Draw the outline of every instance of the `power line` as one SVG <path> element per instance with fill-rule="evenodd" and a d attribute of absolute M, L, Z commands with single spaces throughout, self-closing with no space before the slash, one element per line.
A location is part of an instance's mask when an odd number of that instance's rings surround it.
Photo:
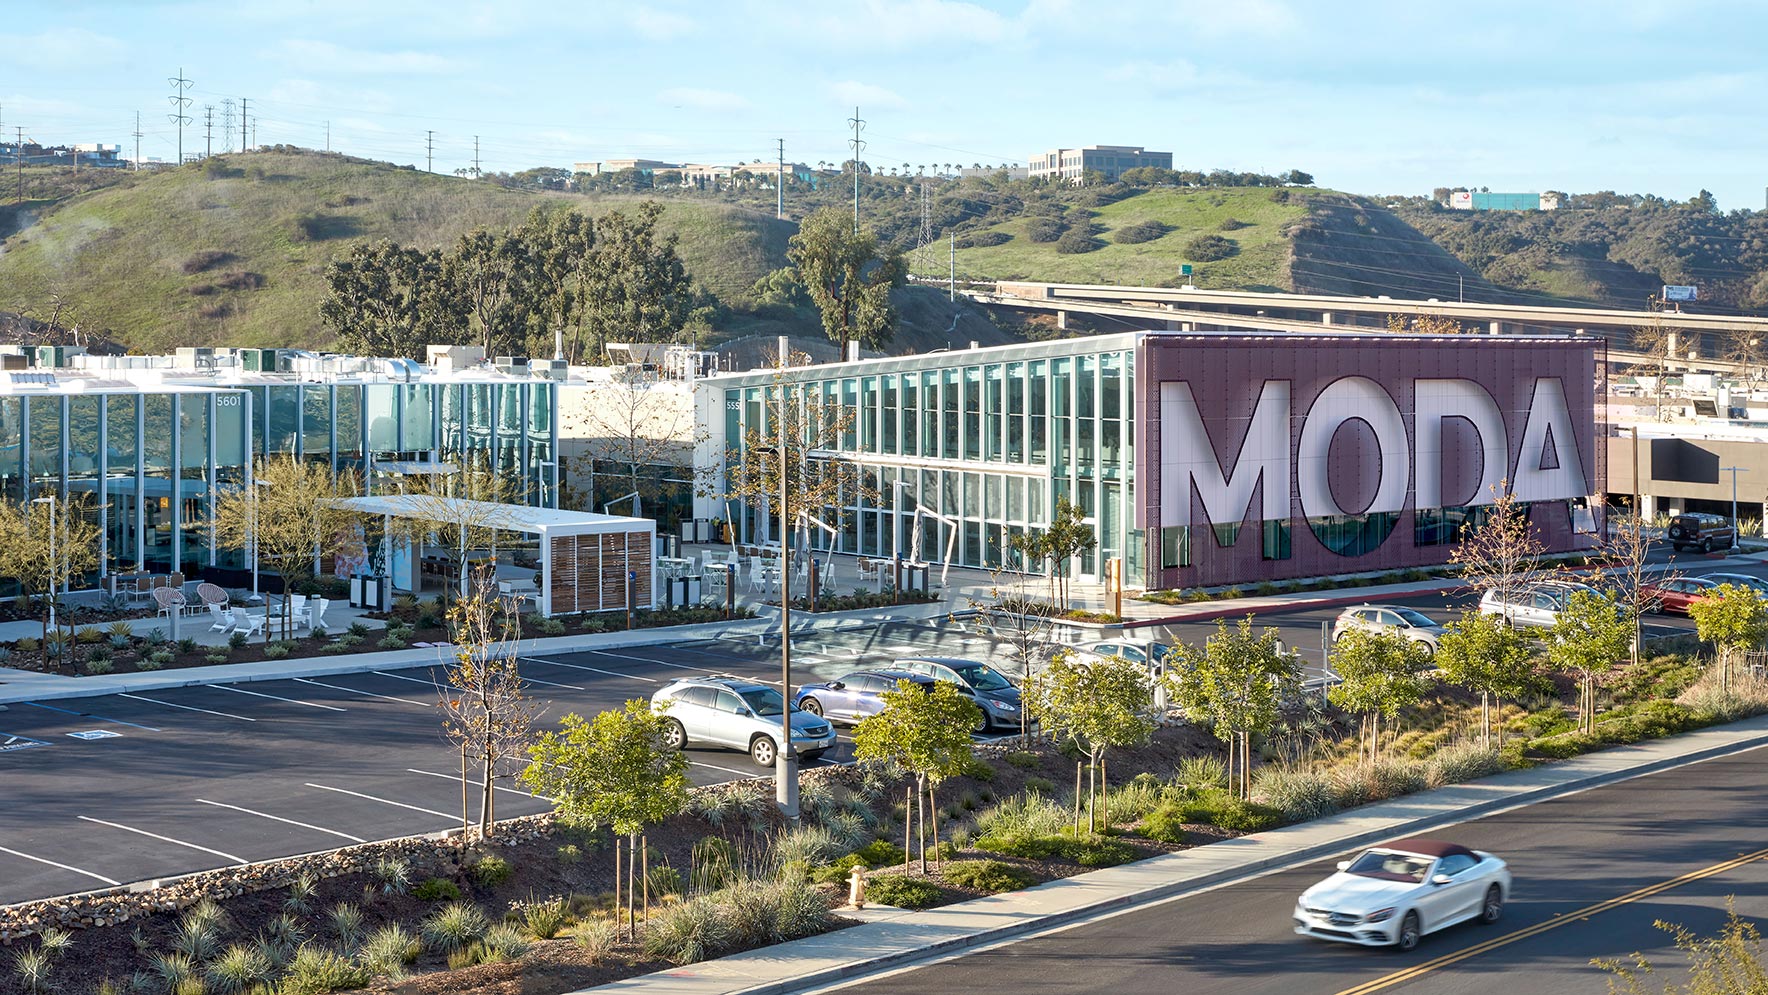
<path fill-rule="evenodd" d="M 173 109 L 173 113 L 168 115 L 168 120 L 178 126 L 177 163 L 181 166 L 184 160 L 182 147 L 183 131 L 185 125 L 191 122 L 191 117 L 183 112 L 192 104 L 192 99 L 184 95 L 192 85 L 191 80 L 184 77 L 181 66 L 177 76 L 168 79 L 168 83 L 173 89 L 173 94 L 167 98 Z"/>

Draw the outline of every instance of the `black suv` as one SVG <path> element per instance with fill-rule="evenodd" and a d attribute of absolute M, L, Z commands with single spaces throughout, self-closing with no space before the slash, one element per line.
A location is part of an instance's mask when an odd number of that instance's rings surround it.
<path fill-rule="evenodd" d="M 1679 552 L 1689 548 L 1695 548 L 1705 552 L 1711 552 L 1716 549 L 1728 549 L 1735 543 L 1735 530 L 1730 520 L 1722 516 L 1702 513 L 1690 513 L 1675 516 L 1666 532 L 1674 549 Z"/>

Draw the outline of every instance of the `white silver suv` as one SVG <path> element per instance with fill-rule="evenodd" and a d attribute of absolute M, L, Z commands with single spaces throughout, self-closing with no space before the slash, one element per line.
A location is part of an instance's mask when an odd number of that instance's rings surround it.
<path fill-rule="evenodd" d="M 1483 614 L 1501 616 L 1516 627 L 1551 628 L 1556 623 L 1559 612 L 1564 609 L 1572 593 L 1579 591 L 1595 591 L 1590 586 L 1574 582 L 1550 581 L 1519 588 L 1505 596 L 1493 588 L 1484 591 L 1479 604 L 1479 611 Z"/>
<path fill-rule="evenodd" d="M 652 695 L 653 706 L 667 704 L 665 742 L 672 749 L 703 744 L 747 751 L 756 765 L 765 768 L 774 766 L 780 745 L 782 709 L 787 705 L 778 689 L 747 679 L 723 674 L 673 680 Z M 792 747 L 803 761 L 815 760 L 836 744 L 836 733 L 827 719 L 791 707 Z"/>
<path fill-rule="evenodd" d="M 1332 640 L 1336 643 L 1347 631 L 1356 630 L 1374 633 L 1396 635 L 1423 646 L 1430 654 L 1434 655 L 1438 641 L 1444 630 L 1442 626 L 1422 613 L 1405 606 L 1384 604 L 1366 605 L 1344 609 L 1332 625 Z"/>

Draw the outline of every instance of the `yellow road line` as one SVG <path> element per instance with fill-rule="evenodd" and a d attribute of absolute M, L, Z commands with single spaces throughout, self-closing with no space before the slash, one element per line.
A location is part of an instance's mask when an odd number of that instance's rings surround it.
<path fill-rule="evenodd" d="M 1720 874 L 1757 860 L 1768 858 L 1768 849 L 1763 849 L 1661 882 L 1641 888 L 1627 894 L 1595 904 L 1437 958 L 1374 980 L 1341 991 L 1336 995 L 1366 995 L 1398 985 L 1444 967 L 1618 907 L 1644 899 L 1691 882 Z"/>

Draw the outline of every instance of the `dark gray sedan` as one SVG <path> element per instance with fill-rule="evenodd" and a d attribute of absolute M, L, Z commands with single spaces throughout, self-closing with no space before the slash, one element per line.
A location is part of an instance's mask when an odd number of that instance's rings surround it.
<path fill-rule="evenodd" d="M 898 681 L 906 680 L 928 688 L 935 682 L 932 677 L 894 669 L 874 669 L 853 672 L 835 680 L 802 685 L 794 697 L 794 704 L 803 711 L 822 716 L 833 722 L 855 723 L 884 710 L 883 692 L 898 688 Z"/>

